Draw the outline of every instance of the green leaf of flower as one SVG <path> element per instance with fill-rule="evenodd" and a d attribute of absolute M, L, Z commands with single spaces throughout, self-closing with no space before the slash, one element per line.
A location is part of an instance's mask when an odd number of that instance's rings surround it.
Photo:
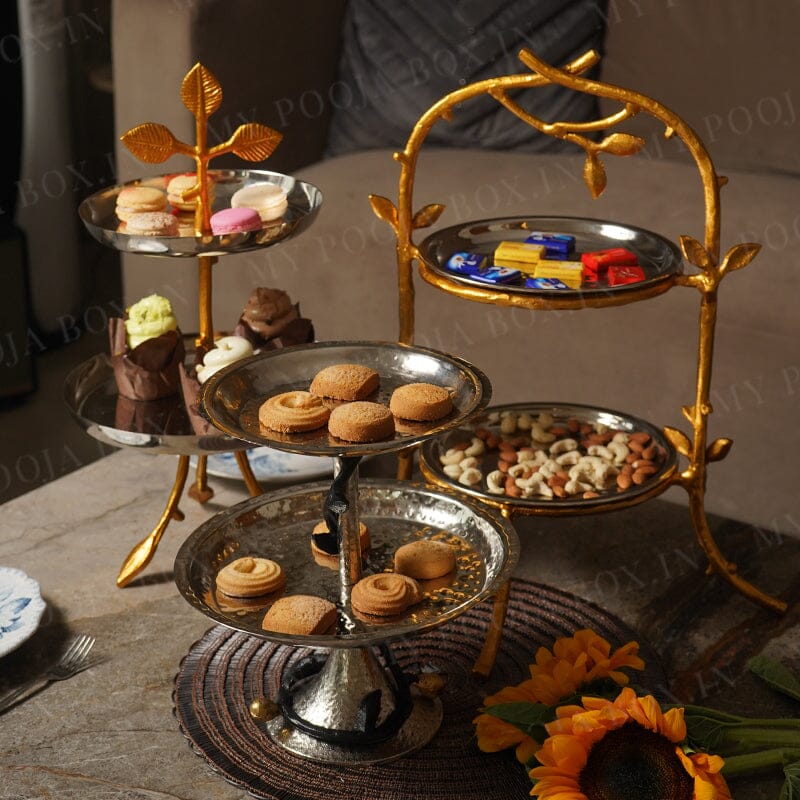
<path fill-rule="evenodd" d="M 534 734 L 543 732 L 543 726 L 555 719 L 555 708 L 541 703 L 519 702 L 511 702 L 485 707 L 484 712 L 515 726 L 527 734 L 536 738 Z"/>
<path fill-rule="evenodd" d="M 783 664 L 766 656 L 760 655 L 749 660 L 747 665 L 750 670 L 773 688 L 795 699 L 800 701 L 800 680 Z"/>
<path fill-rule="evenodd" d="M 800 800 L 800 762 L 796 762 L 786 766 L 784 769 L 785 781 L 783 785 L 779 796 L 779 800 Z"/>

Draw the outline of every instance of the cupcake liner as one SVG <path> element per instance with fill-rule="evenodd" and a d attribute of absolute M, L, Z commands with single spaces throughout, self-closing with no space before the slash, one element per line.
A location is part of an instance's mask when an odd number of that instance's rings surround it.
<path fill-rule="evenodd" d="M 152 401 L 180 394 L 179 368 L 185 357 L 185 350 L 180 331 L 169 331 L 157 337 L 147 340 L 131 350 L 127 346 L 127 338 L 124 318 L 111 318 L 109 322 L 110 357 L 119 394 L 131 400 Z"/>

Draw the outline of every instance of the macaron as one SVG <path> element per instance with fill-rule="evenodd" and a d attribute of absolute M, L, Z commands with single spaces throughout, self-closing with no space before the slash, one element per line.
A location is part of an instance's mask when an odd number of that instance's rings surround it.
<path fill-rule="evenodd" d="M 158 188 L 146 186 L 130 186 L 122 189 L 117 196 L 115 212 L 119 220 L 126 221 L 131 214 L 138 213 L 164 211 L 167 206 L 167 198 L 165 193 Z"/>
<path fill-rule="evenodd" d="M 180 235 L 178 222 L 172 214 L 164 211 L 157 212 L 143 212 L 130 214 L 125 223 L 125 233 L 129 235 L 148 236 L 159 236 L 172 237 Z"/>
<path fill-rule="evenodd" d="M 262 221 L 269 221 L 280 218 L 285 212 L 288 206 L 287 195 L 286 191 L 277 184 L 266 182 L 261 182 L 248 185 L 236 191 L 231 197 L 231 207 L 247 207 L 255 209 L 259 214 Z"/>
<path fill-rule="evenodd" d="M 262 226 L 262 221 L 257 211 L 251 208 L 241 207 L 222 209 L 211 216 L 210 221 L 212 233 L 216 235 L 239 232 L 245 232 L 259 230 Z"/>
<path fill-rule="evenodd" d="M 183 193 L 193 188 L 197 183 L 197 177 L 196 173 L 184 173 L 172 177 L 167 184 L 167 199 L 174 210 L 181 212 L 191 212 L 195 210 L 196 204 L 196 199 L 186 200 L 183 199 Z M 210 200 L 213 196 L 214 182 L 211 176 L 207 176 L 208 195 Z"/>

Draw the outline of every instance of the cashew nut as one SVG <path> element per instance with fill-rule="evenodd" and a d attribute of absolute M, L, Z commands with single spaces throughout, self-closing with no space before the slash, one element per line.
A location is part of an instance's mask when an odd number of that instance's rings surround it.
<path fill-rule="evenodd" d="M 448 464 L 443 467 L 443 471 L 447 476 L 451 478 L 456 479 L 461 475 L 462 471 L 461 467 L 457 464 Z"/>
<path fill-rule="evenodd" d="M 470 446 L 463 451 L 466 456 L 477 456 L 483 454 L 485 451 L 485 444 L 483 440 L 477 437 L 473 437 Z"/>
<path fill-rule="evenodd" d="M 517 415 L 513 412 L 507 411 L 501 413 L 500 422 L 500 428 L 501 434 L 513 434 L 517 429 Z"/>
<path fill-rule="evenodd" d="M 607 448 L 612 455 L 613 461 L 616 465 L 620 465 L 624 463 L 626 458 L 630 451 L 626 444 L 623 442 L 615 439 L 608 443 Z"/>
<path fill-rule="evenodd" d="M 608 447 L 601 445 L 591 445 L 587 447 L 587 454 L 593 456 L 597 456 L 610 461 L 614 461 L 614 455 Z"/>
<path fill-rule="evenodd" d="M 449 448 L 444 454 L 440 455 L 439 460 L 443 465 L 458 464 L 464 457 L 464 451 L 459 449 Z"/>
<path fill-rule="evenodd" d="M 464 470 L 458 479 L 458 482 L 465 485 L 474 485 L 480 482 L 482 478 L 482 474 L 481 471 L 475 468 L 469 468 Z"/>
<path fill-rule="evenodd" d="M 495 470 L 486 475 L 487 487 L 487 491 L 492 494 L 499 495 L 505 494 L 505 490 L 504 486 L 505 480 L 505 475 L 499 470 Z"/>
<path fill-rule="evenodd" d="M 595 488 L 593 485 L 582 482 L 576 479 L 572 479 L 565 484 L 564 489 L 568 495 L 573 495 L 589 491 Z"/>
<path fill-rule="evenodd" d="M 577 464 L 581 456 L 578 450 L 571 450 L 556 456 L 555 461 L 561 466 L 567 466 Z"/>
<path fill-rule="evenodd" d="M 459 463 L 459 467 L 460 467 L 462 471 L 472 468 L 476 468 L 479 462 L 475 457 L 471 456 L 461 460 Z"/>
<path fill-rule="evenodd" d="M 521 430 L 530 430 L 531 426 L 534 421 L 532 416 L 527 412 L 522 412 L 519 416 L 517 420 L 517 428 Z"/>
<path fill-rule="evenodd" d="M 570 438 L 566 438 L 558 441 L 554 442 L 550 448 L 550 455 L 556 455 L 578 449 L 578 442 L 574 439 Z"/>
<path fill-rule="evenodd" d="M 547 444 L 554 442 L 557 435 L 547 432 L 539 422 L 536 422 L 531 425 L 530 433 L 532 441 Z"/>

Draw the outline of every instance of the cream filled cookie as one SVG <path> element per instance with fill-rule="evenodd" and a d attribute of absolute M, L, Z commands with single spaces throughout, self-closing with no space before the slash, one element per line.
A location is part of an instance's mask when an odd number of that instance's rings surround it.
<path fill-rule="evenodd" d="M 395 431 L 394 418 L 388 408 L 380 404 L 367 401 L 355 401 L 338 406 L 331 411 L 328 423 L 328 431 L 335 437 L 350 442 L 365 443 L 383 440 L 393 435 Z"/>
<path fill-rule="evenodd" d="M 448 574 L 454 570 L 456 562 L 456 550 L 446 543 L 427 539 L 421 539 L 404 544 L 396 550 L 394 557 L 394 568 L 396 572 L 420 580 L 428 580 L 440 577 Z"/>
<path fill-rule="evenodd" d="M 391 395 L 389 407 L 393 414 L 403 419 L 418 421 L 432 421 L 442 418 L 452 411 L 453 405 L 450 392 L 443 387 L 434 384 L 421 382 L 402 385 L 396 388 Z"/>
<path fill-rule="evenodd" d="M 311 595 L 289 595 L 279 599 L 270 607 L 263 618 L 261 626 L 263 630 L 281 633 L 300 635 L 307 635 L 332 633 L 337 619 L 337 608 L 333 603 L 323 598 Z"/>
<path fill-rule="evenodd" d="M 317 372 L 311 382 L 309 389 L 312 393 L 321 397 L 350 401 L 362 400 L 371 395 L 379 387 L 379 374 L 372 368 L 356 364 L 336 364 L 324 368 Z"/>
<path fill-rule="evenodd" d="M 221 592 L 234 597 L 253 597 L 272 593 L 281 589 L 285 586 L 285 575 L 280 565 L 276 562 L 265 558 L 245 556 L 237 559 L 222 567 L 216 577 L 216 586 Z"/>
<path fill-rule="evenodd" d="M 353 609 L 363 614 L 375 616 L 392 616 L 403 613 L 411 606 L 419 602 L 422 598 L 420 587 L 416 580 L 408 576 L 395 573 L 380 573 L 364 577 L 353 586 L 351 594 L 351 602 Z"/>
<path fill-rule="evenodd" d="M 276 395 L 268 399 L 260 406 L 258 414 L 259 422 L 267 428 L 284 433 L 303 432 L 317 429 L 324 426 L 329 419 L 331 412 L 323 404 L 320 398 L 306 391 L 300 390 L 295 390 Z"/>

